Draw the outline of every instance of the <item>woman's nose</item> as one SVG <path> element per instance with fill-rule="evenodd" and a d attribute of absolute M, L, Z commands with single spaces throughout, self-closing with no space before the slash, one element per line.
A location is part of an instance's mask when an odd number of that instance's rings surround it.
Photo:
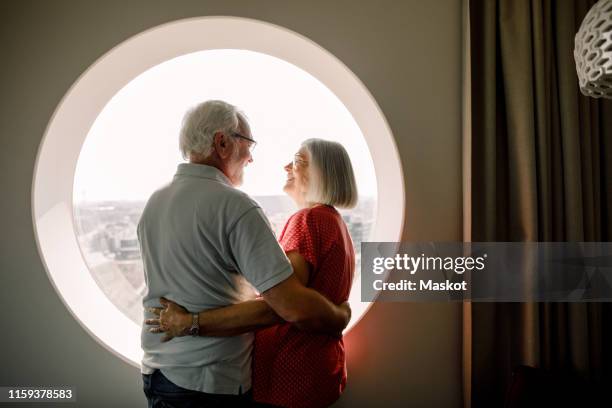
<path fill-rule="evenodd" d="M 290 162 L 284 166 L 284 170 L 288 172 L 292 170 L 293 165 L 292 162 Z"/>

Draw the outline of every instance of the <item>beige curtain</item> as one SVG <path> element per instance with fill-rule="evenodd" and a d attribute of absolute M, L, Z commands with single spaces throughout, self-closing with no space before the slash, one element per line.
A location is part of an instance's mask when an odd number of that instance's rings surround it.
<path fill-rule="evenodd" d="M 580 95 L 573 57 L 574 36 L 583 18 L 595 0 L 468 0 L 469 93 L 467 115 L 469 123 L 464 156 L 470 163 L 466 176 L 466 235 L 473 241 L 609 241 L 612 235 L 612 101 L 597 100 Z M 609 304 L 527 303 L 471 303 L 464 307 L 464 388 L 467 404 L 476 407 L 502 407 L 513 369 L 520 364 L 556 371 L 569 371 L 594 384 L 612 380 L 612 309 Z"/>

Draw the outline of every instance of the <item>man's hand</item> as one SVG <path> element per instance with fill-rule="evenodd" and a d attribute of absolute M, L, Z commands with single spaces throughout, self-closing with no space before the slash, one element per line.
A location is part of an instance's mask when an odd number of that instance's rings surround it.
<path fill-rule="evenodd" d="M 352 311 L 350 307 L 350 303 L 347 301 L 346 301 L 339 305 L 339 306 L 346 314 L 346 322 L 345 329 L 346 327 L 350 321 L 352 316 Z"/>
<path fill-rule="evenodd" d="M 145 324 L 154 326 L 148 330 L 152 333 L 165 333 L 161 340 L 162 342 L 166 342 L 175 337 L 179 337 L 187 335 L 191 326 L 192 318 L 191 314 L 184 308 L 176 303 L 164 298 L 160 298 L 160 302 L 164 308 L 159 308 L 151 307 L 146 309 L 158 316 L 160 318 L 146 319 Z"/>
<path fill-rule="evenodd" d="M 283 320 L 294 325 L 299 329 L 311 332 L 327 334 L 335 337 L 340 336 L 350 319 L 350 308 L 346 302 L 339 305 L 333 303 L 320 293 L 303 285 L 294 274 L 275 286 L 263 292 L 262 296 L 264 300 Z"/>
<path fill-rule="evenodd" d="M 348 301 L 346 301 L 342 303 L 337 306 L 344 312 L 345 316 L 345 323 L 343 329 L 334 336 L 341 339 L 343 335 L 343 331 L 351 320 L 352 312 L 350 305 Z"/>

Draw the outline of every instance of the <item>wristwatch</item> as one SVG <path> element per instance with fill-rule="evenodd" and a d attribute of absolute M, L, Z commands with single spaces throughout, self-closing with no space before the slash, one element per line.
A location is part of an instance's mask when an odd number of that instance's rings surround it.
<path fill-rule="evenodd" d="M 195 337 L 199 336 L 199 317 L 198 313 L 193 313 L 192 316 L 192 324 L 188 332 L 191 335 Z"/>

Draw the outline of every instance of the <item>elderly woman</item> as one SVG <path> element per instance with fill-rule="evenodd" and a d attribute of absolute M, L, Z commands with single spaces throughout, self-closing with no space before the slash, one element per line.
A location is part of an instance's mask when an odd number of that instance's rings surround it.
<path fill-rule="evenodd" d="M 355 264 L 353 244 L 347 228 L 336 208 L 353 208 L 357 201 L 357 187 L 351 163 L 346 151 L 339 143 L 318 139 L 309 139 L 303 143 L 291 162 L 284 167 L 287 177 L 283 190 L 290 196 L 300 209 L 289 218 L 278 240 L 292 264 L 295 274 L 303 284 L 322 293 L 333 303 L 340 304 L 347 301 L 351 287 Z M 277 318 L 278 324 L 257 331 L 253 355 L 253 399 L 268 406 L 291 407 L 325 407 L 338 399 L 346 384 L 345 352 L 341 335 L 307 332 Z M 244 318 L 252 315 L 250 302 L 199 313 L 201 335 L 232 335 L 258 327 Z M 162 299 L 162 303 L 166 308 L 158 319 L 146 322 L 161 325 L 152 330 L 168 332 L 167 339 L 174 335 L 183 335 L 188 332 L 190 316 L 186 310 L 172 302 Z"/>

